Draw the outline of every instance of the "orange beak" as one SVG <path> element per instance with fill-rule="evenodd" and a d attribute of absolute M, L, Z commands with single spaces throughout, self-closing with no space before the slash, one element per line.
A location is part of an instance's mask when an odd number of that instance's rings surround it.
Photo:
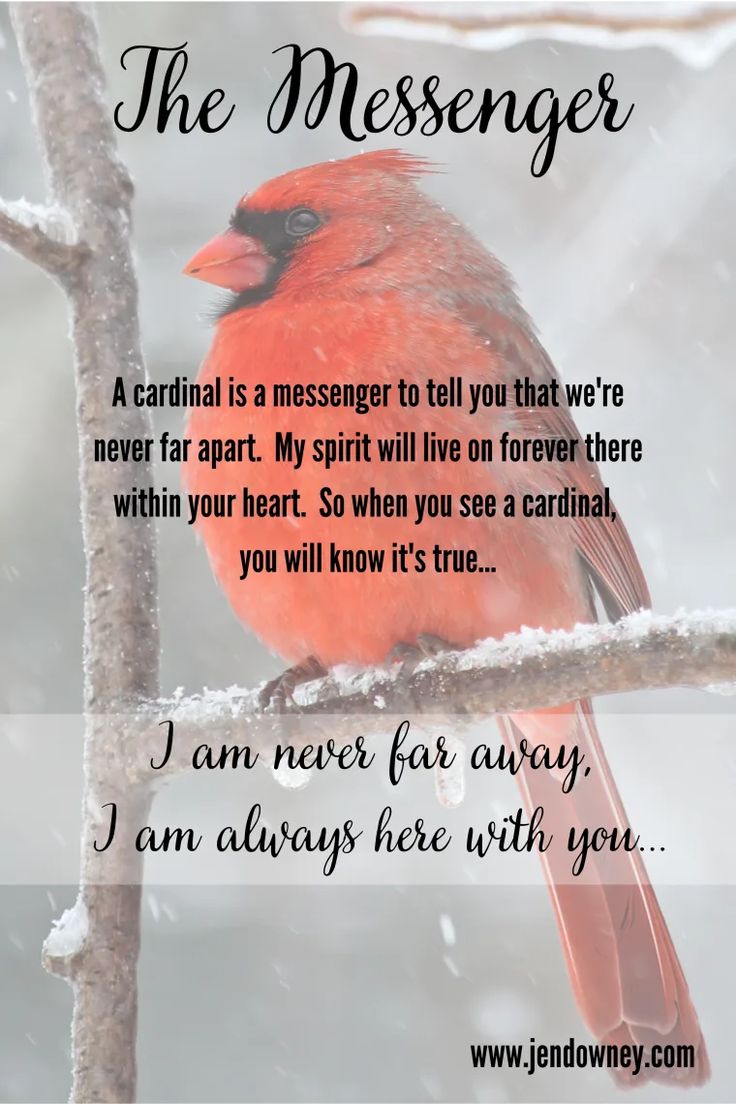
<path fill-rule="evenodd" d="M 185 274 L 215 285 L 237 292 L 260 286 L 265 283 L 275 263 L 261 243 L 254 238 L 229 230 L 212 239 L 192 257 L 183 270 Z"/>

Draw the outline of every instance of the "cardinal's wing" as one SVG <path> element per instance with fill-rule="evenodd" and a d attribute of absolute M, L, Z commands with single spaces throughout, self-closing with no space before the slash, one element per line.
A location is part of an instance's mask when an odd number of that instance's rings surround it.
<path fill-rule="evenodd" d="M 582 560 L 608 614 L 614 620 L 651 604 L 647 584 L 629 536 L 619 514 L 614 520 L 597 518 L 578 518 L 570 520 L 575 542 Z M 513 379 L 527 377 L 537 383 L 550 383 L 559 376 L 528 321 L 521 313 L 515 318 L 484 303 L 461 301 L 454 305 L 463 321 L 481 338 L 496 362 L 502 365 L 507 384 Z M 561 386 L 561 405 L 554 407 L 528 407 L 515 409 L 515 421 L 519 434 L 543 438 L 580 438 Z M 604 487 L 597 465 L 587 460 L 579 447 L 575 463 L 551 466 L 552 477 L 560 486 L 573 485 L 582 493 L 602 494 Z"/>

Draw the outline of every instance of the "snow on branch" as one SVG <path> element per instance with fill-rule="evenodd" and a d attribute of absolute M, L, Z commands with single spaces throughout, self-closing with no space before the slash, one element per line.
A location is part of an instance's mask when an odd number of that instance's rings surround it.
<path fill-rule="evenodd" d="M 466 651 L 447 653 L 412 664 L 357 670 L 336 667 L 327 677 L 299 686 L 285 709 L 285 716 L 314 718 L 313 724 L 288 727 L 290 743 L 318 742 L 321 717 L 328 721 L 340 716 L 340 727 L 329 725 L 329 734 L 339 742 L 348 742 L 361 733 L 376 733 L 388 713 L 463 717 L 543 708 L 586 697 L 646 689 L 689 687 L 736 693 L 736 609 L 660 616 L 644 610 L 614 624 L 580 625 L 570 632 L 525 629 L 502 640 L 487 640 Z M 220 691 L 207 690 L 201 695 L 158 700 L 115 738 L 115 747 L 121 773 L 131 784 L 151 779 L 151 755 L 160 756 L 161 736 L 156 724 L 164 719 L 174 722 L 178 738 L 167 771 L 184 771 L 191 765 L 192 751 L 200 744 L 244 732 L 252 749 L 268 752 L 279 739 L 282 719 L 262 711 L 258 691 L 234 687 Z"/>
<path fill-rule="evenodd" d="M 641 0 L 624 4 L 603 0 L 557 3 L 542 0 L 496 3 L 457 2 L 448 3 L 355 3 L 347 7 L 345 18 L 347 28 L 355 32 L 437 42 L 481 50 L 501 50 L 525 41 L 542 39 L 571 42 L 608 49 L 654 46 L 666 49 L 685 63 L 695 67 L 711 65 L 736 39 L 736 6 L 732 3 L 669 3 L 662 0 Z"/>
<path fill-rule="evenodd" d="M 6 201 L 0 198 L 0 244 L 10 249 L 55 276 L 61 276 L 75 269 L 87 253 L 86 248 L 77 242 L 75 230 L 70 218 L 60 207 L 46 207 L 30 203 L 24 199 Z"/>
<path fill-rule="evenodd" d="M 59 919 L 53 922 L 53 926 L 43 945 L 43 959 L 46 969 L 62 976 L 71 977 L 71 962 L 82 952 L 88 935 L 89 925 L 87 910 L 82 898 L 78 898 L 74 906 L 64 911 Z"/>

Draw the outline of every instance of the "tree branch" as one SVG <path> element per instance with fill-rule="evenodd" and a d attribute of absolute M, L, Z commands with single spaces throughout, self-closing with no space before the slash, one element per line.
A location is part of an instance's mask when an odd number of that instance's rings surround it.
<path fill-rule="evenodd" d="M 502 49 L 522 41 L 547 38 L 607 48 L 658 46 L 671 52 L 690 65 L 711 64 L 736 38 L 736 6 L 732 3 L 684 3 L 664 9 L 659 0 L 615 5 L 590 1 L 585 4 L 545 3 L 462 3 L 444 4 L 403 2 L 385 3 L 367 1 L 347 5 L 345 20 L 348 29 L 359 33 L 392 35 L 405 38 L 446 43 L 483 50 Z"/>
<path fill-rule="evenodd" d="M 9 202 L 0 199 L 0 242 L 55 277 L 63 277 L 73 272 L 82 262 L 88 251 L 83 245 L 73 241 L 61 240 L 50 232 L 50 218 L 54 213 L 35 208 L 23 201 Z M 62 224 L 53 228 L 68 232 L 68 228 Z"/>
<path fill-rule="evenodd" d="M 384 729 L 387 714 L 431 716 L 456 719 L 459 728 L 468 716 L 544 708 L 587 697 L 615 693 L 686 686 L 736 692 L 736 609 L 732 612 L 680 614 L 666 618 L 642 611 L 614 624 L 578 626 L 573 632 L 527 630 L 499 641 L 488 640 L 467 651 L 446 653 L 417 664 L 335 673 L 299 687 L 285 711 L 286 717 L 310 718 L 310 722 L 286 728 L 289 741 L 298 747 L 331 736 L 338 745 Z M 263 712 L 257 689 L 247 691 L 234 687 L 227 691 L 210 691 L 198 696 L 152 702 L 147 713 L 119 722 L 114 743 L 118 774 L 133 784 L 151 780 L 150 758 L 160 759 L 163 739 L 158 724 L 163 720 L 173 720 L 177 736 L 166 774 L 188 770 L 196 746 L 240 736 L 254 749 L 267 753 L 283 735 L 284 719 Z"/>
<path fill-rule="evenodd" d="M 133 406 L 112 412 L 110 402 L 115 376 L 123 376 L 127 387 L 146 380 L 137 317 L 137 286 L 129 246 L 131 181 L 119 159 L 110 114 L 104 100 L 105 82 L 92 15 L 84 4 L 18 3 L 10 8 L 28 83 L 34 120 L 41 146 L 50 202 L 76 230 L 87 251 L 63 281 L 69 299 L 78 402 L 82 528 L 87 569 L 84 642 L 86 732 L 84 750 L 85 783 L 81 883 L 77 914 L 84 917 L 83 933 L 71 954 L 57 953 L 60 941 L 53 932 L 45 947 L 45 965 L 69 978 L 75 991 L 72 1031 L 73 1101 L 131 1101 L 135 1099 L 137 1006 L 136 971 L 139 946 L 141 858 L 130 845 L 112 857 L 98 854 L 92 847 L 97 809 L 121 795 L 109 748 L 110 732 L 103 715 L 135 710 L 139 702 L 158 696 L 157 580 L 154 525 L 150 519 L 117 519 L 111 509 L 112 493 L 127 490 L 125 466 L 94 463 L 94 438 L 107 436 L 150 437 L 149 412 Z M 64 257 L 34 232 L 25 234 L 3 223 L 20 252 L 47 268 Z M 125 812 L 124 839 L 144 817 L 150 797 L 142 788 L 120 802 Z M 138 467 L 138 485 L 152 485 L 151 466 Z"/>

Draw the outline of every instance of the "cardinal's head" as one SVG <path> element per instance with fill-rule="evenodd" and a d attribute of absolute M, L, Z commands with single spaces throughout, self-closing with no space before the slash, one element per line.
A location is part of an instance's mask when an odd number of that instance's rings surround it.
<path fill-rule="evenodd" d="M 398 151 L 384 150 L 298 169 L 269 181 L 240 200 L 231 216 L 229 228 L 206 244 L 189 262 L 183 272 L 236 293 L 221 313 L 225 314 L 279 297 L 341 294 L 356 295 L 385 288 L 431 289 L 437 279 L 452 277 L 459 255 L 486 268 L 490 257 L 454 217 L 429 199 L 416 186 L 416 177 L 434 170 L 426 160 Z"/>

